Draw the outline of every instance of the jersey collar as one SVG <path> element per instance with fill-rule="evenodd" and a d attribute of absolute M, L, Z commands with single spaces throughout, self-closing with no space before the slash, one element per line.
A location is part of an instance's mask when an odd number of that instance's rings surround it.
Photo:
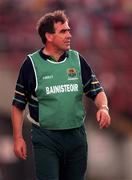
<path fill-rule="evenodd" d="M 40 56 L 45 60 L 50 59 L 48 60 L 52 60 L 54 59 L 50 56 L 43 53 L 43 49 L 45 48 L 41 48 L 39 51 Z M 60 57 L 58 62 L 59 62 L 63 61 L 67 56 L 68 58 L 68 52 L 66 50 L 63 55 Z"/>

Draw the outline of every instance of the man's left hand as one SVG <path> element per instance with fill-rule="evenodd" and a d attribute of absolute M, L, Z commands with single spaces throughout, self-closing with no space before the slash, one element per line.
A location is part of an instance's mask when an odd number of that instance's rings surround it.
<path fill-rule="evenodd" d="M 108 110 L 107 110 L 103 108 L 102 108 L 98 110 L 96 114 L 97 121 L 99 122 L 99 125 L 101 129 L 104 128 L 106 128 L 110 125 L 111 121 L 111 120 Z"/>

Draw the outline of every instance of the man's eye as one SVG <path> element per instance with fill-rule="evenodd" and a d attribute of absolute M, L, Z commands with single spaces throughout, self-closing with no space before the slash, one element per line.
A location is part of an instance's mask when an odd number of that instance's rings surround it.
<path fill-rule="evenodd" d="M 62 30 L 61 33 L 65 33 L 66 31 L 67 30 Z"/>

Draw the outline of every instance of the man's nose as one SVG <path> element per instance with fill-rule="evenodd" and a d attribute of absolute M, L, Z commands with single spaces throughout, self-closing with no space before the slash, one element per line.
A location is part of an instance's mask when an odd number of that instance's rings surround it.
<path fill-rule="evenodd" d="M 67 37 L 71 38 L 72 36 L 70 32 L 68 30 Z"/>

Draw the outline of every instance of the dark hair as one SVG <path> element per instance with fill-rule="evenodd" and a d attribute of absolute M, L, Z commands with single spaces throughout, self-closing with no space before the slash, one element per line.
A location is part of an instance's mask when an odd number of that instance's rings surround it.
<path fill-rule="evenodd" d="M 45 34 L 46 32 L 51 33 L 55 33 L 54 24 L 54 23 L 61 22 L 63 25 L 67 20 L 68 22 L 68 19 L 63 10 L 58 10 L 51 13 L 48 13 L 43 16 L 38 20 L 37 25 L 37 29 L 38 33 L 40 36 L 43 43 L 44 44 L 46 43 L 46 39 Z"/>

